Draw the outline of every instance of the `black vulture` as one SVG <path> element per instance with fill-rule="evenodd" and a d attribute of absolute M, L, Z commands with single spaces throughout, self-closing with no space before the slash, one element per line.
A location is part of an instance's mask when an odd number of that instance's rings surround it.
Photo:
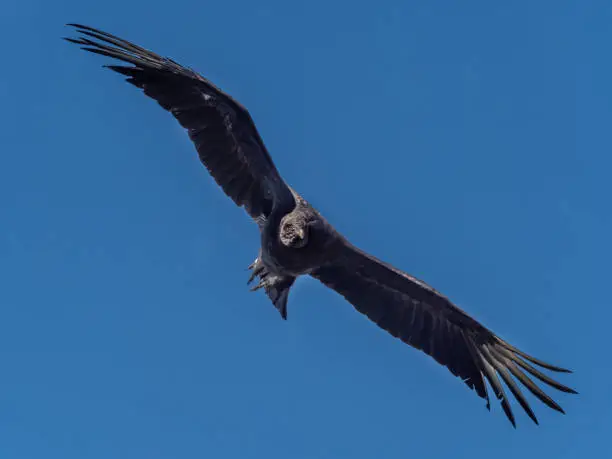
<path fill-rule="evenodd" d="M 81 37 L 65 39 L 93 53 L 117 59 L 127 65 L 109 65 L 108 68 L 127 77 L 127 81 L 138 88 L 172 114 L 187 131 L 201 161 L 224 192 L 253 218 L 260 230 L 261 244 L 258 256 L 249 267 L 252 271 L 249 283 L 258 277 L 258 282 L 251 290 L 263 289 L 283 318 L 287 319 L 287 301 L 289 292 L 298 275 L 309 275 L 340 294 L 359 311 L 392 335 L 429 355 L 463 381 L 490 405 L 486 382 L 487 380 L 511 423 L 515 426 L 515 418 L 501 382 L 502 380 L 532 420 L 538 421 L 517 383 L 519 382 L 549 407 L 563 413 L 563 409 L 537 386 L 527 373 L 561 392 L 576 393 L 540 371 L 537 366 L 556 372 L 570 372 L 535 358 L 506 342 L 424 282 L 360 250 L 339 233 L 302 197 L 283 180 L 264 144 L 248 111 L 239 103 L 196 72 L 173 61 L 113 35 L 84 25 L 68 24 L 76 29 Z"/>

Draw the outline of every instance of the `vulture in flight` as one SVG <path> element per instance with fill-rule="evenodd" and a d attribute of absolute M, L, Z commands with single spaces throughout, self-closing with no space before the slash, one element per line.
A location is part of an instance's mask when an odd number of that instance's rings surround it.
<path fill-rule="evenodd" d="M 260 231 L 261 245 L 257 258 L 249 267 L 252 272 L 249 281 L 258 280 L 252 290 L 263 289 L 284 320 L 287 316 L 287 300 L 291 288 L 298 276 L 309 275 L 340 294 L 360 312 L 395 337 L 429 355 L 460 379 L 490 405 L 487 381 L 511 423 L 515 426 L 515 419 L 502 381 L 532 420 L 539 423 L 518 383 L 551 408 L 563 413 L 562 408 L 534 382 L 529 375 L 558 390 L 568 393 L 577 393 L 542 372 L 538 367 L 555 372 L 570 372 L 529 355 L 503 340 L 427 284 L 357 248 L 333 228 L 319 212 L 285 182 L 275 165 L 246 108 L 196 72 L 174 61 L 110 34 L 84 25 L 69 24 L 81 35 L 77 38 L 65 38 L 87 51 L 116 59 L 124 64 L 105 66 L 121 75 L 172 114 L 186 130 L 202 162 L 217 183 L 237 206 L 243 207 L 256 223 Z"/>

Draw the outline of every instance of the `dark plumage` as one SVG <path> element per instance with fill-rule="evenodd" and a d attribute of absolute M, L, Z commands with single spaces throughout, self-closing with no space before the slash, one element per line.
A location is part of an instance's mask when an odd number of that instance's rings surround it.
<path fill-rule="evenodd" d="M 110 69 L 127 77 L 127 81 L 137 87 L 171 113 L 187 131 L 202 162 L 225 193 L 257 222 L 261 237 L 261 250 L 250 267 L 252 274 L 249 283 L 257 277 L 259 281 L 253 290 L 263 288 L 283 318 L 287 318 L 287 299 L 291 287 L 298 276 L 308 274 L 342 295 L 359 311 L 394 336 L 431 356 L 461 379 L 490 405 L 485 379 L 489 383 L 510 421 L 515 425 L 515 418 L 501 382 L 502 380 L 532 420 L 537 423 L 536 417 L 519 388 L 518 381 L 544 403 L 557 411 L 564 411 L 528 377 L 527 373 L 554 388 L 567 393 L 577 393 L 545 375 L 536 366 L 559 373 L 569 371 L 540 361 L 511 346 L 425 283 L 365 253 L 348 242 L 309 204 L 283 181 L 272 160 L 246 109 L 203 77 L 171 60 L 107 33 L 83 25 L 69 24 L 77 29 L 82 37 L 66 39 L 88 51 L 117 59 L 131 65 L 109 65 Z"/>

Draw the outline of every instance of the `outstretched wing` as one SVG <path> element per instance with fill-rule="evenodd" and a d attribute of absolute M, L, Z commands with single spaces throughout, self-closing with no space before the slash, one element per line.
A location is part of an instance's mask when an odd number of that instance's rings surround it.
<path fill-rule="evenodd" d="M 93 28 L 76 24 L 67 24 L 76 28 L 81 35 L 80 39 L 66 38 L 70 42 L 81 45 L 84 50 L 114 58 L 132 65 L 126 66 L 105 66 L 127 77 L 128 82 L 143 90 L 146 95 L 156 100 L 163 108 L 171 113 L 187 131 L 196 148 L 201 161 L 224 191 L 239 206 L 243 206 L 251 217 L 260 222 L 267 217 L 274 205 L 292 206 L 293 200 L 292 194 L 278 172 L 247 110 L 241 105 L 200 75 L 168 58 L 163 57 L 127 41 Z"/>
<path fill-rule="evenodd" d="M 359 311 L 394 336 L 431 356 L 461 379 L 490 405 L 485 380 L 489 382 L 511 423 L 515 426 L 515 419 L 499 378 L 504 382 L 532 420 L 537 424 L 537 419 L 515 380 L 521 383 L 538 398 L 548 406 L 563 413 L 562 408 L 536 385 L 525 373 L 529 373 L 541 381 L 563 392 L 577 393 L 572 389 L 560 384 L 538 370 L 532 364 L 557 372 L 571 372 L 534 358 L 508 344 L 452 303 L 445 297 L 423 282 L 362 251 L 345 241 L 336 259 L 314 271 L 311 275 L 342 295 Z"/>

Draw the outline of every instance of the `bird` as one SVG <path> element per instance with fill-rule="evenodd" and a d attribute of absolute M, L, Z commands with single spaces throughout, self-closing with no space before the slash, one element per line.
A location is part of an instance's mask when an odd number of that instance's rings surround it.
<path fill-rule="evenodd" d="M 521 385 L 547 406 L 559 412 L 565 412 L 532 378 L 536 379 L 561 392 L 577 394 L 575 390 L 560 383 L 540 370 L 545 369 L 559 374 L 572 371 L 542 361 L 508 343 L 426 283 L 358 248 L 342 235 L 308 202 L 284 180 L 274 163 L 247 109 L 241 104 L 194 70 L 114 35 L 86 25 L 70 23 L 77 36 L 63 38 L 87 51 L 120 61 L 121 65 L 103 65 L 119 74 L 170 113 L 187 132 L 202 163 L 226 195 L 252 218 L 258 227 L 261 245 L 254 261 L 249 265 L 251 290 L 263 290 L 282 318 L 286 320 L 289 293 L 298 276 L 310 276 L 344 297 L 355 309 L 391 335 L 430 356 L 461 380 L 491 407 L 487 382 L 511 424 L 516 428 L 516 420 L 502 381 L 531 420 L 538 425 L 538 419 L 521 389 Z"/>

